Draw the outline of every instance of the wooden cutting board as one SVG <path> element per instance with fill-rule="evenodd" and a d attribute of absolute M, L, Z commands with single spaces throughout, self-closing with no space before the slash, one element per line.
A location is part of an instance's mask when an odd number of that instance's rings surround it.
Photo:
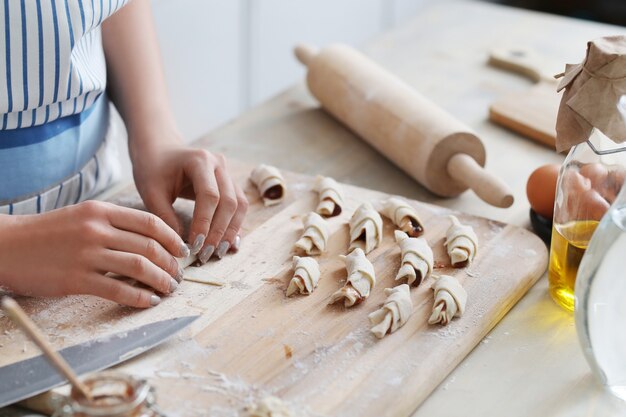
<path fill-rule="evenodd" d="M 301 233 L 301 216 L 315 208 L 318 196 L 311 191 L 312 177 L 287 173 L 288 197 L 282 205 L 264 208 L 255 189 L 247 182 L 250 166 L 233 163 L 231 172 L 243 185 L 251 204 L 240 252 L 204 266 L 211 273 L 228 281 L 222 288 L 184 281 L 174 295 L 166 298 L 158 307 L 147 310 L 133 310 L 91 297 L 67 297 L 59 299 L 18 299 L 58 348 L 165 318 L 198 313 L 203 314 L 189 329 L 161 346 L 117 368 L 148 379 L 157 389 L 158 404 L 170 416 L 243 415 L 245 405 L 271 394 L 280 397 L 303 416 L 409 416 L 431 392 L 452 371 L 546 270 L 548 256 L 544 243 L 525 229 L 456 212 L 462 222 L 472 224 L 480 240 L 477 258 L 468 269 L 451 269 L 443 245 L 449 209 L 412 201 L 425 224 L 425 236 L 433 248 L 437 273 L 457 276 L 469 294 L 465 315 L 445 327 L 426 324 L 433 302 L 430 278 L 412 291 L 414 313 L 404 327 L 380 341 L 370 334 L 367 315 L 378 308 L 384 299 L 383 288 L 395 286 L 394 278 L 400 263 L 400 251 L 393 239 L 393 225 L 385 219 L 383 244 L 368 256 L 376 269 L 377 283 L 370 298 L 350 310 L 338 305 L 327 306 L 330 295 L 341 287 L 347 275 L 338 254 L 344 254 L 348 245 L 347 219 L 362 201 L 378 202 L 386 194 L 346 185 L 346 207 L 341 216 L 329 220 L 331 232 L 328 252 L 319 258 L 323 277 L 313 295 L 286 298 L 284 293 L 291 276 L 292 246 Z M 0 367 L 39 353 L 0 312 Z M 133 190 L 129 190 L 116 199 L 132 207 L 141 205 Z M 186 201 L 176 206 L 188 218 L 191 205 Z"/>
<path fill-rule="evenodd" d="M 554 73 L 544 71 L 545 63 L 534 52 L 521 48 L 518 49 L 496 49 L 490 53 L 489 64 L 496 67 L 523 75 L 536 83 L 526 91 L 506 94 L 494 102 L 489 108 L 489 117 L 492 121 L 551 148 L 555 148 L 556 131 L 555 127 L 561 94 L 556 92 L 558 81 L 553 77 Z"/>

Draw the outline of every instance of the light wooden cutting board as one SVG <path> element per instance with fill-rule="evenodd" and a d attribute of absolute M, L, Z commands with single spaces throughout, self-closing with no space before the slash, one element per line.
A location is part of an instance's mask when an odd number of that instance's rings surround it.
<path fill-rule="evenodd" d="M 318 198 L 311 190 L 312 178 L 287 172 L 288 198 L 281 206 L 263 208 L 255 189 L 246 181 L 251 167 L 234 163 L 230 170 L 244 186 L 251 203 L 240 252 L 204 266 L 207 270 L 228 282 L 223 288 L 184 281 L 174 295 L 166 298 L 158 307 L 148 310 L 133 310 L 91 297 L 69 297 L 48 300 L 20 298 L 20 302 L 59 348 L 164 318 L 199 313 L 203 314 L 187 331 L 156 349 L 118 367 L 122 371 L 146 378 L 156 387 L 159 406 L 170 416 L 238 416 L 246 405 L 270 394 L 279 396 L 303 416 L 408 416 L 465 357 L 547 269 L 547 250 L 541 240 L 525 229 L 458 213 L 460 220 L 473 226 L 480 240 L 476 261 L 467 269 L 451 269 L 443 245 L 450 210 L 413 201 L 426 226 L 425 236 L 434 249 L 436 273 L 456 275 L 469 294 L 465 315 L 445 327 L 426 324 L 433 302 L 430 278 L 411 291 L 415 312 L 403 328 L 379 341 L 369 333 L 368 314 L 377 309 L 384 300 L 383 288 L 395 286 L 394 278 L 400 263 L 400 251 L 393 239 L 393 226 L 385 219 L 383 244 L 367 256 L 374 264 L 378 281 L 369 299 L 353 309 L 327 305 L 330 295 L 342 286 L 347 274 L 338 255 L 345 253 L 348 243 L 347 219 L 362 201 L 376 202 L 387 196 L 382 193 L 346 185 L 347 202 L 342 216 L 330 220 L 330 250 L 319 258 L 322 274 L 319 286 L 312 295 L 286 298 L 284 294 L 291 275 L 292 246 L 301 233 L 301 216 L 314 209 Z M 0 366 L 38 354 L 36 348 L 0 314 Z M 133 190 L 116 199 L 134 207 L 140 204 Z M 188 215 L 191 205 L 184 203 L 177 207 Z"/>
<path fill-rule="evenodd" d="M 555 126 L 561 95 L 556 90 L 558 82 L 554 77 L 554 73 L 544 70 L 546 63 L 532 51 L 522 48 L 515 49 L 496 49 L 491 52 L 489 60 L 490 65 L 525 76 L 535 83 L 532 87 L 525 91 L 508 93 L 497 99 L 489 108 L 489 116 L 490 120 L 505 127 L 554 149 L 556 134 Z"/>

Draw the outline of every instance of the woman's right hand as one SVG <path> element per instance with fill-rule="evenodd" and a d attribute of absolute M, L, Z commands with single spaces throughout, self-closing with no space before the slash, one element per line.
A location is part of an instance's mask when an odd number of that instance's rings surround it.
<path fill-rule="evenodd" d="M 0 216 L 0 286 L 20 295 L 33 296 L 60 296 L 72 294 L 89 294 L 105 298 L 127 306 L 145 308 L 157 305 L 160 301 L 158 294 L 168 294 L 173 292 L 182 278 L 182 272 L 175 258 L 189 255 L 189 250 L 180 237 L 158 217 L 150 213 L 102 202 L 89 201 L 63 208 L 44 214 L 24 216 Z M 134 279 L 150 289 L 136 287 L 125 281 L 111 277 L 111 273 Z"/>

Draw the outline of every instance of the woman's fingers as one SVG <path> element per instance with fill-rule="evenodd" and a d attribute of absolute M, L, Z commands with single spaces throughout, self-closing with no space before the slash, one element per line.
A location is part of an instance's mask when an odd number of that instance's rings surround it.
<path fill-rule="evenodd" d="M 116 228 L 140 234 L 153 239 L 160 243 L 164 248 L 174 256 L 182 257 L 189 252 L 181 237 L 159 217 L 151 213 L 115 205 L 111 205 L 108 209 L 108 216 L 110 224 Z"/>
<path fill-rule="evenodd" d="M 244 192 L 237 184 L 233 182 L 233 187 L 234 187 L 237 200 L 237 208 L 234 215 L 231 220 L 222 240 L 228 242 L 232 251 L 236 251 L 239 249 L 240 241 L 240 232 L 249 204 Z"/>
<path fill-rule="evenodd" d="M 220 190 L 216 180 L 214 164 L 209 160 L 213 157 L 205 151 L 198 152 L 198 156 L 189 163 L 186 173 L 192 183 L 195 196 L 195 203 L 192 221 L 190 227 L 189 242 L 191 246 L 191 254 L 198 254 L 205 246 L 206 239 L 220 198 Z"/>
<path fill-rule="evenodd" d="M 177 281 L 173 279 L 171 275 L 153 263 L 145 257 L 137 254 L 112 250 L 108 250 L 96 261 L 98 270 L 112 273 L 131 278 L 148 286 L 153 288 L 160 293 L 167 294 L 171 293 L 176 289 L 178 285 Z"/>
<path fill-rule="evenodd" d="M 145 196 L 144 201 L 148 210 L 160 218 L 171 228 L 178 234 L 181 235 L 181 227 L 180 222 L 173 207 L 173 202 L 168 196 L 166 190 L 160 189 L 154 189 L 154 190 L 147 192 Z"/>
<path fill-rule="evenodd" d="M 86 277 L 82 281 L 80 293 L 88 294 L 104 298 L 118 303 L 124 305 L 139 308 L 147 308 L 155 306 L 159 304 L 161 300 L 159 296 L 146 289 L 134 287 L 123 281 L 107 276 L 94 273 Z"/>
<path fill-rule="evenodd" d="M 182 281 L 183 272 L 175 258 L 155 240 L 136 233 L 121 230 L 117 230 L 107 243 L 107 247 L 113 250 L 141 255 L 166 272 L 178 282 Z"/>
<path fill-rule="evenodd" d="M 208 236 L 205 243 L 205 247 L 200 251 L 198 258 L 202 263 L 206 263 L 214 253 L 220 258 L 228 251 L 231 243 L 222 239 L 234 215 L 237 208 L 237 198 L 234 186 L 227 174 L 223 164 L 222 164 L 215 170 L 215 176 L 219 189 L 220 197 L 210 228 Z"/>

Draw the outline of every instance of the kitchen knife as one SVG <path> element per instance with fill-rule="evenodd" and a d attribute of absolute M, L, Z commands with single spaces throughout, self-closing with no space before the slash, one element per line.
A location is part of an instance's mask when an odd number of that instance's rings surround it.
<path fill-rule="evenodd" d="M 59 352 L 75 372 L 79 375 L 102 370 L 130 359 L 158 345 L 188 325 L 200 316 L 196 315 L 169 319 L 144 325 L 135 329 L 114 334 L 65 348 Z M 6 406 L 66 383 L 65 379 L 52 367 L 44 357 L 41 355 L 36 357 L 5 366 L 0 369 L 0 407 Z"/>

